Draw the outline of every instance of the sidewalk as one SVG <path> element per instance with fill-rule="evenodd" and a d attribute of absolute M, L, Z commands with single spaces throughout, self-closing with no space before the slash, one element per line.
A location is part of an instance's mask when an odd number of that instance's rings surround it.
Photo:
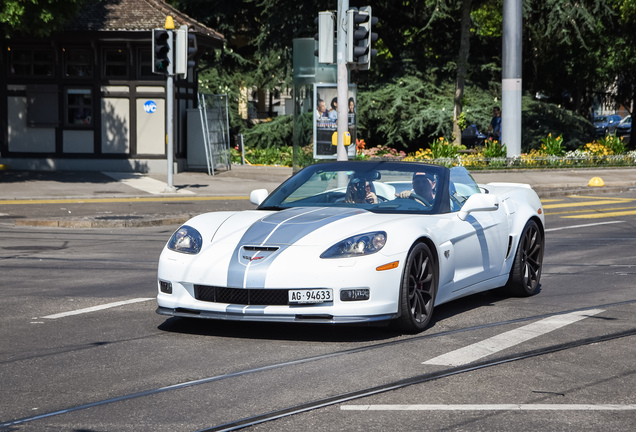
<path fill-rule="evenodd" d="M 286 179 L 292 175 L 292 168 L 286 167 L 264 166 L 234 165 L 230 171 L 218 171 L 213 175 L 209 175 L 205 172 L 186 172 L 174 174 L 172 184 L 175 190 L 174 192 L 167 191 L 167 175 L 153 174 L 62 171 L 22 171 L 0 170 L 0 200 L 26 200 L 90 198 L 114 198 L 156 196 L 182 196 L 186 195 L 209 196 L 248 196 L 252 190 L 262 188 L 271 191 Z"/>
<path fill-rule="evenodd" d="M 17 225 L 62 226 L 62 224 L 54 225 L 43 224 L 35 215 L 41 215 L 35 204 L 46 206 L 50 204 L 82 200 L 86 203 L 110 200 L 138 198 L 155 198 L 159 201 L 182 198 L 223 197 L 234 200 L 240 200 L 250 207 L 247 201 L 252 190 L 264 188 L 270 192 L 293 174 L 292 167 L 233 165 L 229 171 L 217 171 L 213 176 L 203 172 L 184 172 L 173 175 L 173 191 L 168 190 L 167 175 L 150 174 L 89 172 L 56 172 L 0 170 L 0 219 L 11 220 L 10 209 L 18 206 L 10 204 L 29 204 L 29 215 L 22 220 L 14 220 Z M 573 194 L 590 194 L 617 193 L 636 188 L 636 167 L 627 168 L 514 170 L 473 171 L 472 175 L 478 183 L 502 182 L 525 183 L 530 184 L 542 199 Z M 165 208 L 153 215 L 149 214 L 131 216 L 131 220 L 122 225 L 122 220 L 114 221 L 110 226 L 137 226 L 181 223 L 187 215 L 170 215 Z M 86 227 L 109 226 L 104 220 L 98 225 L 90 223 L 90 217 L 83 216 L 84 225 L 67 222 L 64 226 Z M 596 177 L 601 178 L 605 186 L 589 186 L 590 180 Z M 122 203 L 108 204 L 119 212 L 125 209 Z M 66 219 L 73 220 L 74 215 L 69 215 Z"/>

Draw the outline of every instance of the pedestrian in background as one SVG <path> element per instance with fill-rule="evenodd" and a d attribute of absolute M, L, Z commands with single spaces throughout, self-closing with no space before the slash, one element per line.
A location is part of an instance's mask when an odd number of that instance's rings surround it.
<path fill-rule="evenodd" d="M 493 109 L 493 116 L 490 123 L 488 130 L 492 135 L 494 140 L 500 141 L 501 132 L 502 128 L 501 119 L 501 109 L 496 105 Z"/>

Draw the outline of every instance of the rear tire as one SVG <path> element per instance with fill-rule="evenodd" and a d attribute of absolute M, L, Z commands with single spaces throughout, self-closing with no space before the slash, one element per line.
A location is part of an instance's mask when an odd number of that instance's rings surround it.
<path fill-rule="evenodd" d="M 415 333 L 423 331 L 428 325 L 432 317 L 438 282 L 438 270 L 432 253 L 429 247 L 423 243 L 417 243 L 412 249 L 407 258 L 401 283 L 400 292 L 400 308 L 401 314 L 396 321 L 397 326 L 404 332 Z"/>
<path fill-rule="evenodd" d="M 537 293 L 539 285 L 542 268 L 542 263 L 544 251 L 544 237 L 538 225 L 534 220 L 529 220 L 525 226 L 521 236 L 515 258 L 510 272 L 510 276 L 505 288 L 511 295 L 519 297 L 526 297 L 531 296 Z"/>

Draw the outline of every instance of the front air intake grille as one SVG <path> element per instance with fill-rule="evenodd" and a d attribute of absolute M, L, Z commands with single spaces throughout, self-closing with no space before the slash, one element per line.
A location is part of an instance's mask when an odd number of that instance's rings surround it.
<path fill-rule="evenodd" d="M 284 289 L 243 289 L 198 285 L 194 285 L 194 290 L 195 298 L 200 301 L 244 305 L 259 305 L 263 306 L 272 305 L 288 305 L 288 290 Z"/>

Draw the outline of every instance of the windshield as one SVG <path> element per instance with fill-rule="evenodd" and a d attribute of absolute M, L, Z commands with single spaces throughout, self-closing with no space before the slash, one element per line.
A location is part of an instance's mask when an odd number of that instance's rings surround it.
<path fill-rule="evenodd" d="M 594 122 L 605 122 L 607 121 L 607 117 L 605 116 L 598 116 L 594 118 Z"/>
<path fill-rule="evenodd" d="M 441 166 L 429 164 L 401 162 L 337 162 L 319 164 L 307 167 L 285 182 L 262 203 L 259 209 L 279 209 L 310 206 L 360 208 L 373 212 L 398 213 L 446 213 L 457 209 L 457 200 L 452 199 L 461 188 L 461 196 L 466 197 L 473 193 L 479 193 L 479 189 L 465 169 L 458 170 L 453 177 L 461 184 L 459 188 L 450 182 L 450 169 Z M 463 197 L 459 206 L 465 201 Z"/>

